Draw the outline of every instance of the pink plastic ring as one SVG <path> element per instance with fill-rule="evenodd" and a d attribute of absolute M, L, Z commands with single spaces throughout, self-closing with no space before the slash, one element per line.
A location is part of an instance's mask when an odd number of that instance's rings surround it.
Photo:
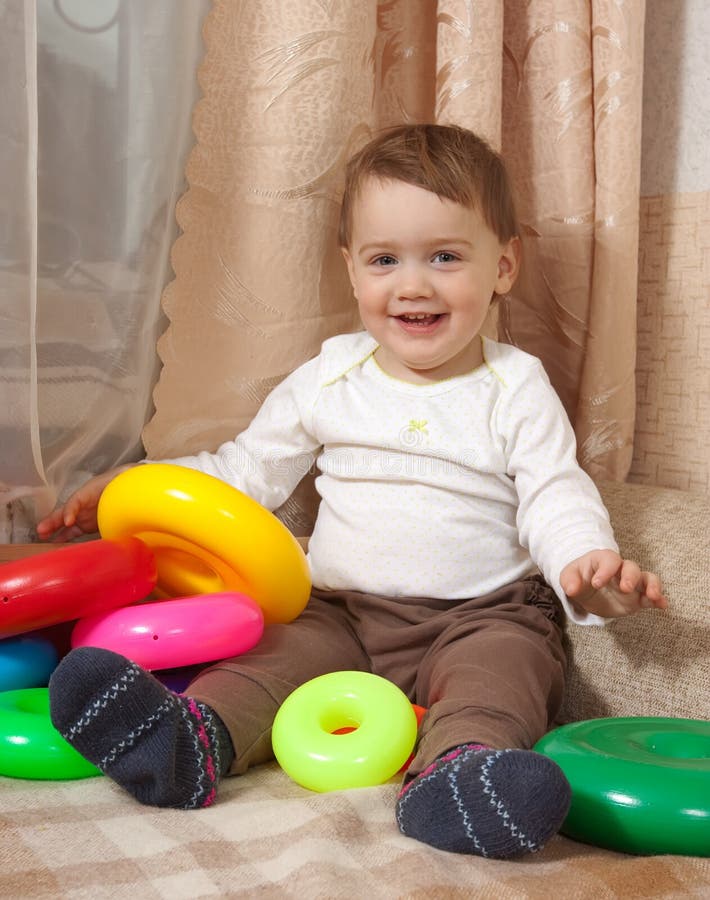
<path fill-rule="evenodd" d="M 85 646 L 102 647 L 122 654 L 147 669 L 170 669 L 235 656 L 245 652 L 257 644 L 263 634 L 264 622 L 263 612 L 256 602 L 244 594 L 233 591 L 140 604 L 81 619 L 75 624 L 71 637 L 72 647 Z"/>

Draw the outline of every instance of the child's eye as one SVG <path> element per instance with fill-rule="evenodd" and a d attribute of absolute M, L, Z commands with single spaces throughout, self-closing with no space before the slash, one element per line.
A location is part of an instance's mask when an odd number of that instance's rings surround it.
<path fill-rule="evenodd" d="M 395 265 L 397 261 L 393 256 L 387 255 L 383 255 L 374 259 L 372 262 L 375 265 L 384 267 L 388 266 Z"/>
<path fill-rule="evenodd" d="M 454 254 L 446 251 L 442 251 L 435 254 L 434 258 L 433 258 L 435 262 L 443 263 L 447 263 L 457 261 L 458 257 Z"/>

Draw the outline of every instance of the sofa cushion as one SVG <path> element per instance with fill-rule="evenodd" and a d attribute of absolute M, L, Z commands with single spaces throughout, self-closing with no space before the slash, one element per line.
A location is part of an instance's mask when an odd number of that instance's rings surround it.
<path fill-rule="evenodd" d="M 610 716 L 665 716 L 710 719 L 710 497 L 662 488 L 624 483 L 599 484 L 623 555 L 637 560 L 645 570 L 655 571 L 662 577 L 669 604 L 668 611 L 653 610 L 609 622 L 605 627 L 568 625 L 571 656 L 568 689 L 559 722 Z"/>

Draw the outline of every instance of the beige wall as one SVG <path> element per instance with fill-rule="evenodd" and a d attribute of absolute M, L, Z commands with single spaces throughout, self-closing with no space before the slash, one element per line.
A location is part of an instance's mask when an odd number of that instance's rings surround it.
<path fill-rule="evenodd" d="M 710 66 L 705 49 L 710 39 L 710 8 L 701 0 L 686 0 L 675 3 L 647 3 L 647 7 L 638 304 L 637 413 L 633 460 L 629 480 L 710 494 L 710 92 L 708 88 Z"/>

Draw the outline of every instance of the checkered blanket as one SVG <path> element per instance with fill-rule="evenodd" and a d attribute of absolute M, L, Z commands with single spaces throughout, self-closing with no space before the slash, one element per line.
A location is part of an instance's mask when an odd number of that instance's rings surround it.
<path fill-rule="evenodd" d="M 68 782 L 26 781 L 0 778 L 0 898 L 74 898 L 143 900 L 215 897 L 374 900 L 396 898 L 489 898 L 495 900 L 522 898 L 681 898 L 710 896 L 710 860 L 665 856 L 642 858 L 604 851 L 557 836 L 542 853 L 516 862 L 492 861 L 440 852 L 400 835 L 394 820 L 395 780 L 380 787 L 322 794 L 311 793 L 293 783 L 274 762 L 222 783 L 219 802 L 201 811 L 160 810 L 142 806 L 104 777 Z"/>

